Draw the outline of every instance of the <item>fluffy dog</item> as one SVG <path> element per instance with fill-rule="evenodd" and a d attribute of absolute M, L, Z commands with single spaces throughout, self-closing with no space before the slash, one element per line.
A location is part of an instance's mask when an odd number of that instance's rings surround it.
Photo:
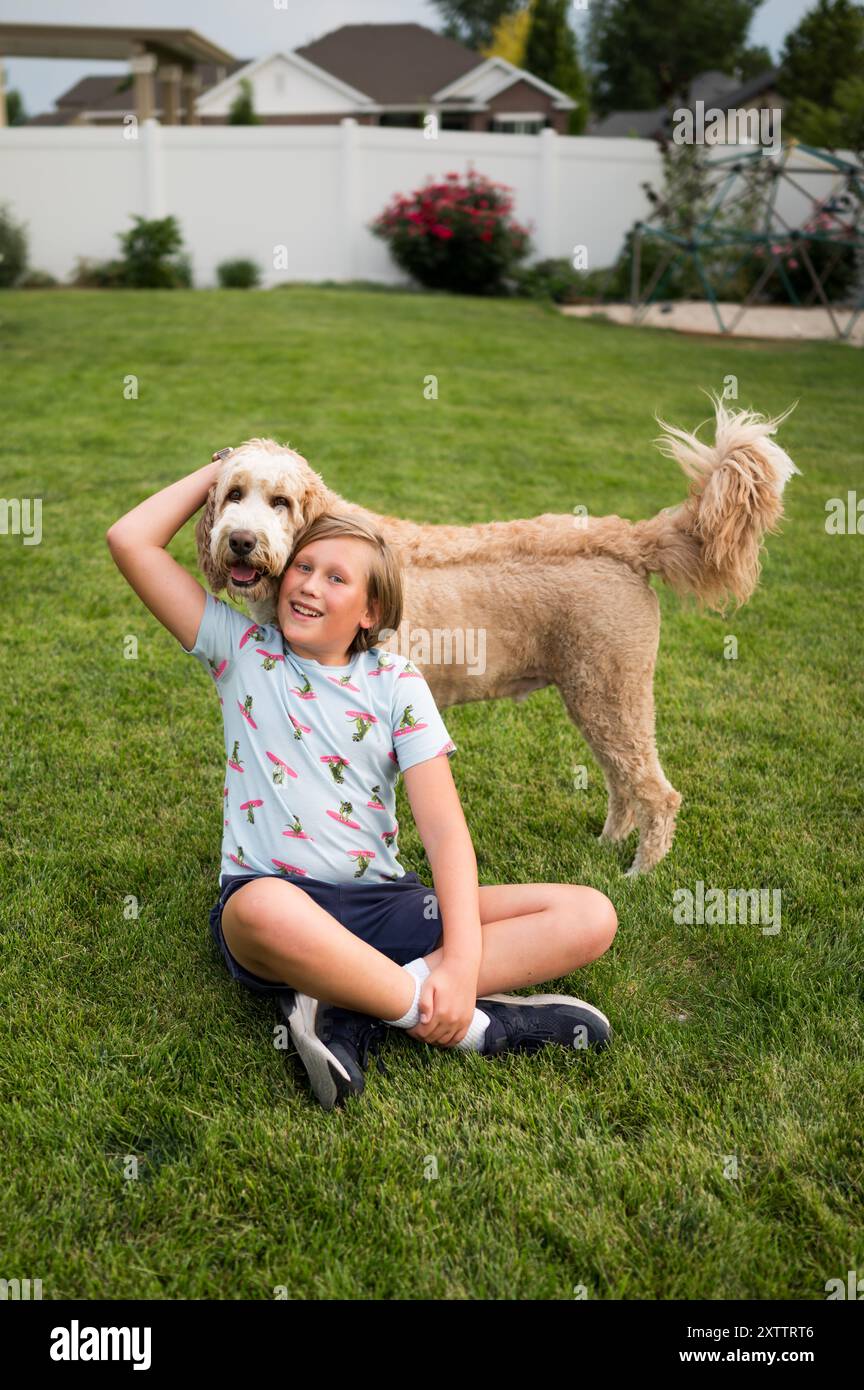
<path fill-rule="evenodd" d="M 616 843 L 638 828 L 640 841 L 627 876 L 651 870 L 669 851 L 682 798 L 663 773 L 656 750 L 653 677 L 660 632 L 659 602 L 648 577 L 655 572 L 677 592 L 716 612 L 745 603 L 758 584 L 763 534 L 778 530 L 784 486 L 798 469 L 771 437 L 790 411 L 771 420 L 750 410 L 730 411 L 715 397 L 716 431 L 713 445 L 657 419 L 664 432 L 655 443 L 691 480 L 686 500 L 634 524 L 615 515 L 583 518 L 565 513 L 463 526 L 421 524 L 368 511 L 333 492 L 300 454 L 267 438 L 251 438 L 226 455 L 196 529 L 200 567 L 212 590 L 246 602 L 255 622 L 274 622 L 279 583 L 298 531 L 324 511 L 360 515 L 376 525 L 402 561 L 408 631 L 485 632 L 485 670 L 478 674 L 454 659 L 422 667 L 439 707 L 502 697 L 520 698 L 553 683 L 603 771 L 608 791 L 608 811 L 600 840 Z"/>

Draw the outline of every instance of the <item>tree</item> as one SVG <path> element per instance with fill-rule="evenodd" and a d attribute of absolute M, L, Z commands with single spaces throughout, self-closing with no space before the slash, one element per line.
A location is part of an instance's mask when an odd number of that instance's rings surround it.
<path fill-rule="evenodd" d="M 534 0 L 522 64 L 528 72 L 562 91 L 579 103 L 576 110 L 571 113 L 569 132 L 576 135 L 584 130 L 587 118 L 588 96 L 587 81 L 579 60 L 577 41 L 567 19 L 568 0 Z"/>
<path fill-rule="evenodd" d="M 21 94 L 16 88 L 6 92 L 7 123 L 10 127 L 23 125 L 27 123 L 28 119 Z"/>
<path fill-rule="evenodd" d="M 482 52 L 491 45 L 496 27 L 504 15 L 514 14 L 523 7 L 525 0 L 432 0 L 445 22 L 444 32 L 447 36 L 455 39 L 469 47 Z"/>
<path fill-rule="evenodd" d="M 588 43 L 595 71 L 595 102 L 600 113 L 618 109 L 651 109 L 685 94 L 693 78 L 700 72 L 713 68 L 732 74 L 750 51 L 745 44 L 751 21 L 762 0 L 669 0 L 593 0 Z"/>
<path fill-rule="evenodd" d="M 778 89 L 786 104 L 783 119 L 785 132 L 799 137 L 807 143 L 857 148 L 860 142 L 860 113 L 856 118 L 856 107 L 860 107 L 860 95 L 861 75 L 864 70 L 864 9 L 850 0 L 819 0 L 817 7 L 805 15 L 798 27 L 787 37 L 781 56 Z"/>
<path fill-rule="evenodd" d="M 830 107 L 803 97 L 799 98 L 790 108 L 794 124 L 794 134 L 805 144 L 835 150 L 850 150 L 864 155 L 864 77 L 848 77 L 840 80 L 835 87 Z"/>
<path fill-rule="evenodd" d="M 737 58 L 735 71 L 740 77 L 742 84 L 760 75 L 767 70 L 773 69 L 775 65 L 770 51 L 762 46 L 752 46 L 742 49 Z"/>
<path fill-rule="evenodd" d="M 513 13 L 504 14 L 496 24 L 490 45 L 482 50 L 485 57 L 498 56 L 518 67 L 524 66 L 524 53 L 532 16 L 535 0 L 528 0 L 524 7 Z"/>
<path fill-rule="evenodd" d="M 228 119 L 228 124 L 249 125 L 262 124 L 254 110 L 252 86 L 248 78 L 243 78 L 240 83 L 241 91 L 230 107 Z"/>

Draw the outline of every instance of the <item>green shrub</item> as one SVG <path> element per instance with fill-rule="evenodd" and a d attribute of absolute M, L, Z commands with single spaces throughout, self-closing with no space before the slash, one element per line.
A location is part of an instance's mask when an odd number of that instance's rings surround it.
<path fill-rule="evenodd" d="M 32 269 L 25 272 L 21 278 L 17 281 L 16 288 L 23 289 L 36 289 L 54 287 L 60 283 L 49 273 L 36 269 Z"/>
<path fill-rule="evenodd" d="M 190 255 L 184 252 L 177 256 L 174 261 L 175 281 L 175 287 L 184 288 L 193 288 L 193 280 L 192 265 Z"/>
<path fill-rule="evenodd" d="M 812 213 L 800 230 L 800 235 L 779 236 L 770 249 L 782 264 L 787 278 L 802 304 L 822 304 L 800 249 L 805 246 L 815 273 L 821 282 L 824 278 L 823 290 L 829 302 L 844 302 L 854 289 L 857 277 L 856 246 L 852 223 L 853 210 L 847 194 L 838 199 L 817 202 Z M 760 296 L 772 303 L 787 303 L 791 301 L 781 277 L 775 268 Z M 769 248 L 758 247 L 753 251 L 758 272 L 762 271 L 770 258 Z M 810 240 L 808 234 L 836 237 L 830 241 Z"/>
<path fill-rule="evenodd" d="M 652 293 L 652 301 L 705 298 L 703 286 L 690 256 L 676 251 Z M 631 294 L 632 275 L 635 235 L 635 228 L 631 228 L 626 235 L 623 249 L 607 288 L 607 297 L 613 300 L 629 301 Z M 672 247 L 660 238 L 644 234 L 641 241 L 639 291 L 643 296 L 663 260 L 666 260 Z"/>
<path fill-rule="evenodd" d="M 396 263 L 427 288 L 477 294 L 498 294 L 506 292 L 506 281 L 530 247 L 527 229 L 508 217 L 513 204 L 504 185 L 493 183 L 471 169 L 463 182 L 457 173 L 448 173 L 444 182 L 427 181 L 426 185 L 409 196 L 397 195 L 369 227 L 373 234 L 388 242 Z"/>
<path fill-rule="evenodd" d="M 124 262 L 119 260 L 103 261 L 95 261 L 79 256 L 69 282 L 75 288 L 113 288 L 124 287 L 126 283 L 126 270 Z"/>
<path fill-rule="evenodd" d="M 258 265 L 250 259 L 239 258 L 224 261 L 217 266 L 217 274 L 220 287 L 245 289 L 256 288 L 260 282 L 260 271 Z"/>
<path fill-rule="evenodd" d="M 7 203 L 0 207 L 0 287 L 8 288 L 14 285 L 26 269 L 28 252 L 26 226 L 14 222 Z"/>
<path fill-rule="evenodd" d="M 83 257 L 78 258 L 69 283 L 79 288 L 187 288 L 192 286 L 192 270 L 189 255 L 180 251 L 182 237 L 175 218 L 171 216 L 161 219 L 148 220 L 133 214 L 135 226 L 125 233 L 118 233 L 124 255 L 119 259 L 96 261 Z"/>
<path fill-rule="evenodd" d="M 229 109 L 228 123 L 232 125 L 261 125 L 261 120 L 254 110 L 252 85 L 248 77 L 240 80 L 241 90 Z"/>
<path fill-rule="evenodd" d="M 568 258 L 549 258 L 526 268 L 520 267 L 515 269 L 510 278 L 514 293 L 521 296 L 567 304 L 582 302 L 597 297 L 602 291 L 607 272 L 602 270 L 592 271 L 575 270 Z"/>
<path fill-rule="evenodd" d="M 191 284 L 191 267 L 187 257 L 180 255 L 182 236 L 176 219 L 172 216 L 149 220 L 133 214 L 134 226 L 126 232 L 118 234 L 123 252 L 125 275 L 124 283 L 134 288 L 173 288 Z"/>

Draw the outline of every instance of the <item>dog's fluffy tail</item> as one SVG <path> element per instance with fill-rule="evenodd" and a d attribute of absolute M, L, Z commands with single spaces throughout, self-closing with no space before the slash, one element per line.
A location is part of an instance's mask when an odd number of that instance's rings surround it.
<path fill-rule="evenodd" d="M 771 437 L 794 407 L 771 419 L 750 410 L 728 411 L 721 399 L 714 395 L 716 426 L 714 444 L 707 444 L 658 418 L 664 434 L 655 442 L 663 454 L 676 460 L 692 482 L 687 500 L 677 506 L 665 509 L 651 519 L 634 523 L 631 533 L 645 572 L 657 572 L 679 595 L 695 595 L 698 605 L 723 613 L 731 600 L 737 607 L 747 601 L 757 585 L 761 568 L 760 551 L 765 533 L 776 531 L 783 513 L 782 496 L 784 486 L 799 469 Z"/>

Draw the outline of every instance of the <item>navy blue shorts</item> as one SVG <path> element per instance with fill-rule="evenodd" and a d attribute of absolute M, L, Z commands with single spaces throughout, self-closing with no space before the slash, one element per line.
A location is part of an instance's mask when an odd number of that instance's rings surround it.
<path fill-rule="evenodd" d="M 287 872 L 269 874 L 221 875 L 219 898 L 211 910 L 209 918 L 212 936 L 222 953 L 231 976 L 256 993 L 265 994 L 284 992 L 291 985 L 266 980 L 248 971 L 235 960 L 225 942 L 221 924 L 222 911 L 230 895 L 244 884 L 258 878 L 278 878 L 293 882 L 347 929 L 400 965 L 428 954 L 440 944 L 443 938 L 435 891 L 423 883 L 415 873 L 408 872 L 398 880 L 379 883 L 333 883 Z"/>

